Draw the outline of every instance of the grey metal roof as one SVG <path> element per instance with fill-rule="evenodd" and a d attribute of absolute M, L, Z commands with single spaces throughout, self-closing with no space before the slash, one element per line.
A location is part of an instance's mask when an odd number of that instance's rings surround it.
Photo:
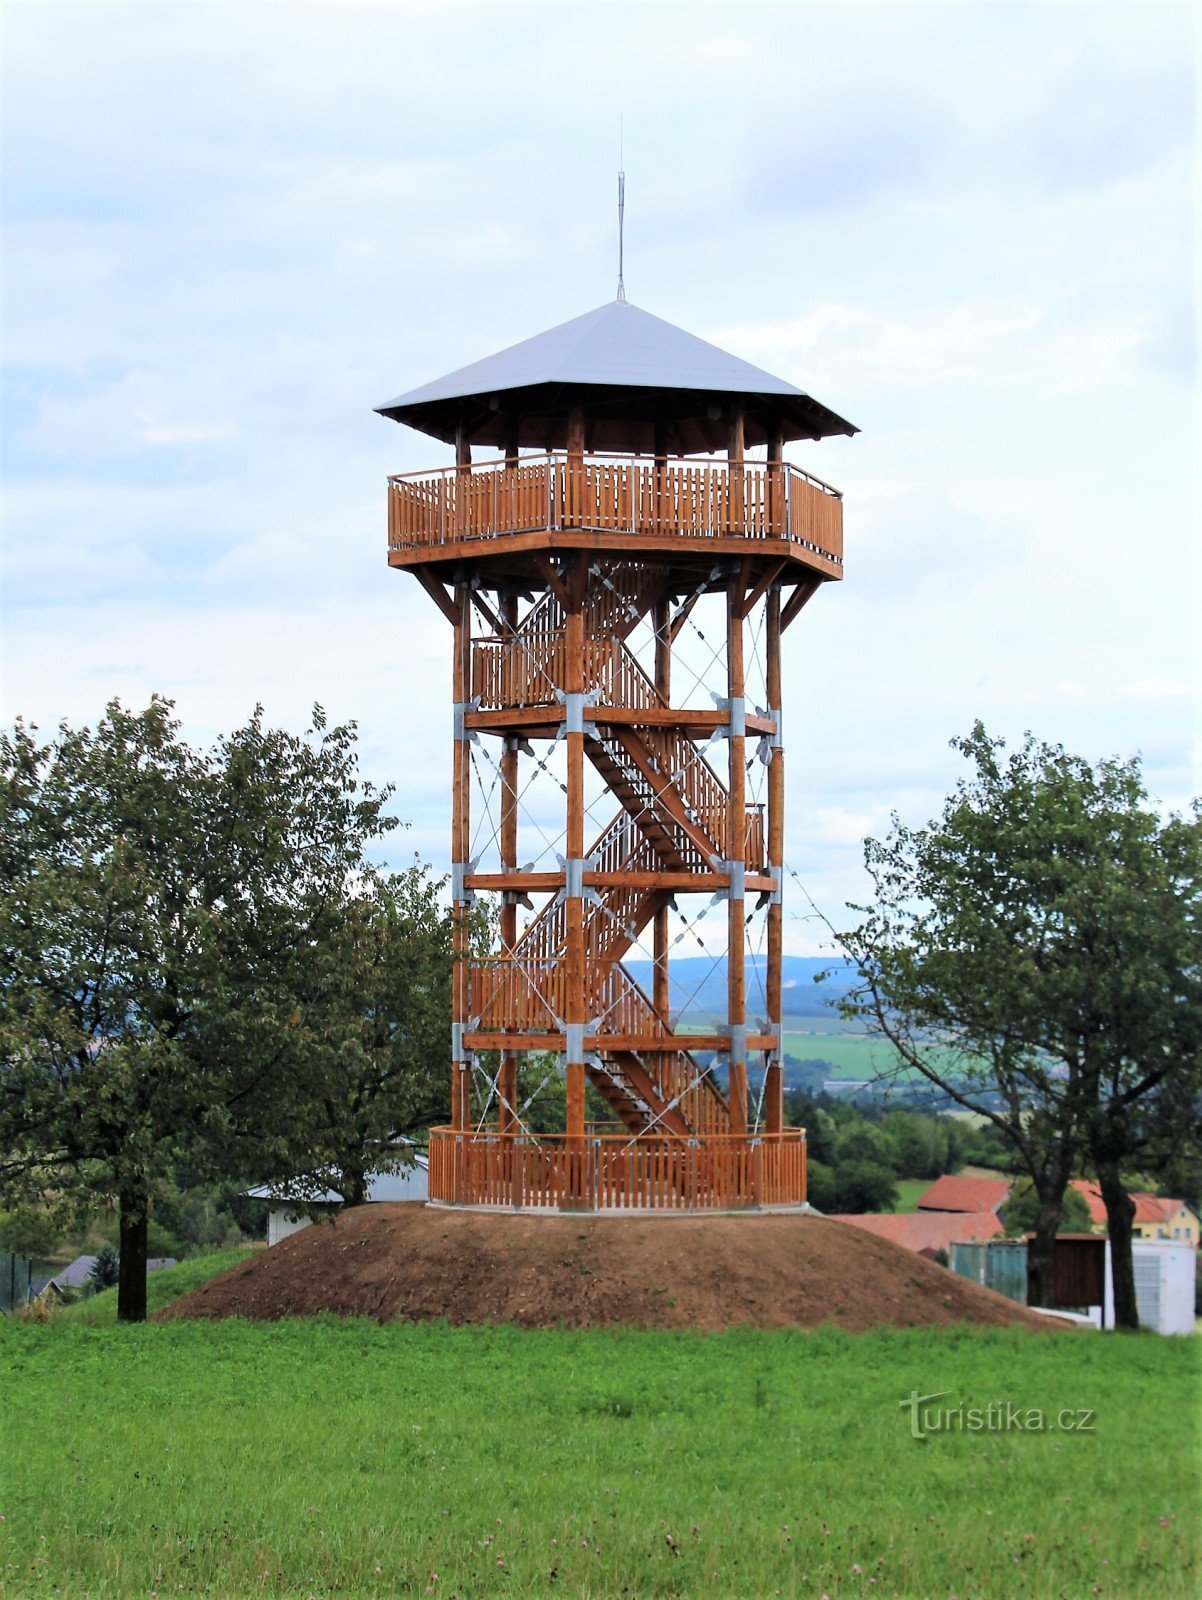
<path fill-rule="evenodd" d="M 401 395 L 377 408 L 379 413 L 449 441 L 462 424 L 473 442 L 503 444 L 507 428 L 518 427 L 523 445 L 556 446 L 569 407 L 582 404 L 595 435 L 588 447 L 649 449 L 655 425 L 676 431 L 675 447 L 690 450 L 720 449 L 727 428 L 715 398 L 738 396 L 747 408 L 748 443 L 763 443 L 769 427 L 779 426 L 789 438 L 855 433 L 854 426 L 793 385 L 629 303 L 615 301 Z"/>
<path fill-rule="evenodd" d="M 424 1153 L 414 1153 L 413 1166 L 387 1173 L 374 1172 L 368 1174 L 368 1201 L 375 1202 L 409 1199 L 415 1186 L 424 1184 L 428 1158 Z M 334 1188 L 310 1189 L 313 1178 L 320 1179 L 321 1175 L 315 1174 L 307 1181 L 300 1179 L 278 1185 L 259 1185 L 244 1191 L 248 1197 L 267 1200 L 277 1204 L 284 1203 L 341 1205 L 344 1197 Z"/>

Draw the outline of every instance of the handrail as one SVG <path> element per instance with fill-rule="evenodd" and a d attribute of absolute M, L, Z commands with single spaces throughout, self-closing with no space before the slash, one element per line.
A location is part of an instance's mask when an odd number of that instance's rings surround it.
<path fill-rule="evenodd" d="M 662 464 L 668 471 L 674 467 L 705 468 L 730 471 L 730 464 L 725 457 L 677 456 L 662 458 L 635 453 L 589 451 L 581 458 L 585 461 L 608 461 L 642 465 L 654 470 Z M 387 482 L 398 483 L 437 477 L 465 477 L 470 473 L 514 470 L 512 459 L 503 456 L 482 461 L 473 461 L 469 469 L 453 465 L 388 474 Z M 779 463 L 781 472 L 795 474 L 836 499 L 843 500 L 843 492 L 806 469 L 782 459 Z M 566 451 L 530 452 L 517 458 L 517 469 L 542 463 L 567 462 L 571 459 Z M 779 464 L 768 460 L 746 459 L 735 472 L 767 471 Z"/>
<path fill-rule="evenodd" d="M 842 498 L 838 490 L 789 463 L 745 463 L 741 468 L 724 461 L 673 458 L 660 465 L 652 457 L 556 454 L 523 457 L 515 468 L 502 457 L 491 463 L 391 476 L 388 481 L 388 546 L 397 551 L 552 531 L 608 533 L 640 540 L 668 534 L 687 539 L 778 539 L 810 551 L 836 566 L 842 565 Z"/>
<path fill-rule="evenodd" d="M 480 1206 L 504 1210 L 635 1211 L 717 1211 L 800 1205 L 806 1197 L 807 1140 L 804 1129 L 736 1134 L 711 1132 L 683 1135 L 659 1129 L 652 1133 L 590 1131 L 581 1136 L 502 1131 L 492 1127 L 460 1130 L 446 1126 L 431 1129 L 429 1141 L 429 1197 L 433 1203 Z"/>

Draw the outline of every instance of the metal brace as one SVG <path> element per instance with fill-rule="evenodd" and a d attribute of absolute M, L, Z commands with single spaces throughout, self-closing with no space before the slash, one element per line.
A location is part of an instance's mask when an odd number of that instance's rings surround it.
<path fill-rule="evenodd" d="M 730 1063 L 739 1062 L 746 1063 L 747 1056 L 746 1043 L 746 1024 L 728 1024 L 723 1026 L 721 1031 L 729 1035 L 730 1043 L 728 1049 L 720 1053 L 728 1055 Z"/>
<path fill-rule="evenodd" d="M 721 870 L 729 876 L 729 886 L 721 892 L 724 898 L 742 901 L 745 897 L 746 862 L 737 860 L 729 860 L 721 863 Z"/>
<path fill-rule="evenodd" d="M 711 691 L 711 695 L 717 709 L 727 713 L 728 721 L 726 725 L 716 728 L 710 738 L 746 737 L 746 703 L 744 695 L 727 698 Z"/>
<path fill-rule="evenodd" d="M 480 707 L 480 696 L 475 696 L 470 701 L 453 703 L 453 736 L 456 741 L 462 741 L 466 739 L 478 743 L 478 736 L 474 730 L 469 732 L 465 727 L 465 718 L 467 713 L 477 711 Z"/>
<path fill-rule="evenodd" d="M 465 1030 L 463 1025 L 459 1023 L 452 1023 L 451 1031 L 452 1035 L 452 1061 L 460 1063 L 466 1059 L 463 1044 Z"/>
<path fill-rule="evenodd" d="M 477 898 L 474 891 L 466 887 L 465 879 L 468 874 L 474 872 L 479 863 L 479 856 L 466 863 L 456 862 L 451 863 L 451 875 L 452 901 L 476 905 Z"/>
<path fill-rule="evenodd" d="M 591 724 L 585 724 L 584 709 L 598 705 L 600 701 L 600 689 L 596 688 L 586 693 L 555 691 L 557 700 L 565 706 L 566 715 L 556 734 L 557 740 L 571 733 L 578 733 L 591 737 L 597 737 L 595 727 Z"/>
<path fill-rule="evenodd" d="M 585 1056 L 584 1043 L 586 1028 L 584 1023 L 567 1023 L 564 1028 L 566 1044 L 565 1052 L 567 1061 L 573 1063 L 583 1061 Z"/>
<path fill-rule="evenodd" d="M 773 881 L 774 886 L 769 899 L 770 904 L 779 905 L 783 904 L 783 868 L 779 865 L 772 865 L 769 869 L 769 874 Z"/>

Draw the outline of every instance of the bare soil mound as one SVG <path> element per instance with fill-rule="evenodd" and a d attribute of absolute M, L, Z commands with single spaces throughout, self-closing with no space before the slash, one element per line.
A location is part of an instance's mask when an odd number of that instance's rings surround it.
<path fill-rule="evenodd" d="M 1061 1326 L 893 1244 L 846 1224 L 806 1215 L 679 1217 L 538 1216 L 452 1211 L 408 1203 L 368 1205 L 300 1231 L 199 1287 L 157 1314 L 162 1319 L 240 1316 L 263 1320 L 327 1313 L 395 1319 L 574 1327 L 617 1325 L 714 1330 L 734 1325 L 771 1327 L 835 1325 L 858 1332 L 876 1326 L 1023 1326 L 1044 1331 Z"/>

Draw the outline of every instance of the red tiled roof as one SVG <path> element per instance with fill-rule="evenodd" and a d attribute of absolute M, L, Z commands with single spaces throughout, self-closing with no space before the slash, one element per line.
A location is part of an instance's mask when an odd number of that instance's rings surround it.
<path fill-rule="evenodd" d="M 1133 1193 L 1131 1197 L 1135 1202 L 1136 1209 L 1133 1222 L 1144 1225 L 1165 1225 L 1174 1213 L 1181 1208 L 1192 1209 L 1182 1200 L 1158 1197 L 1145 1193 Z M 1098 1184 L 1090 1180 L 1076 1179 L 1071 1184 L 1085 1199 L 1093 1222 L 1103 1227 L 1106 1223 L 1106 1210 Z"/>
<path fill-rule="evenodd" d="M 996 1212 L 1009 1196 L 1010 1180 L 1000 1178 L 975 1177 L 949 1174 L 939 1177 L 918 1200 L 919 1211 L 948 1212 Z"/>
<path fill-rule="evenodd" d="M 961 1213 L 920 1212 L 912 1214 L 840 1214 L 832 1219 L 847 1223 L 882 1237 L 913 1251 L 948 1249 L 953 1242 L 967 1242 L 1001 1237 L 1004 1230 L 996 1214 L 991 1212 Z"/>

